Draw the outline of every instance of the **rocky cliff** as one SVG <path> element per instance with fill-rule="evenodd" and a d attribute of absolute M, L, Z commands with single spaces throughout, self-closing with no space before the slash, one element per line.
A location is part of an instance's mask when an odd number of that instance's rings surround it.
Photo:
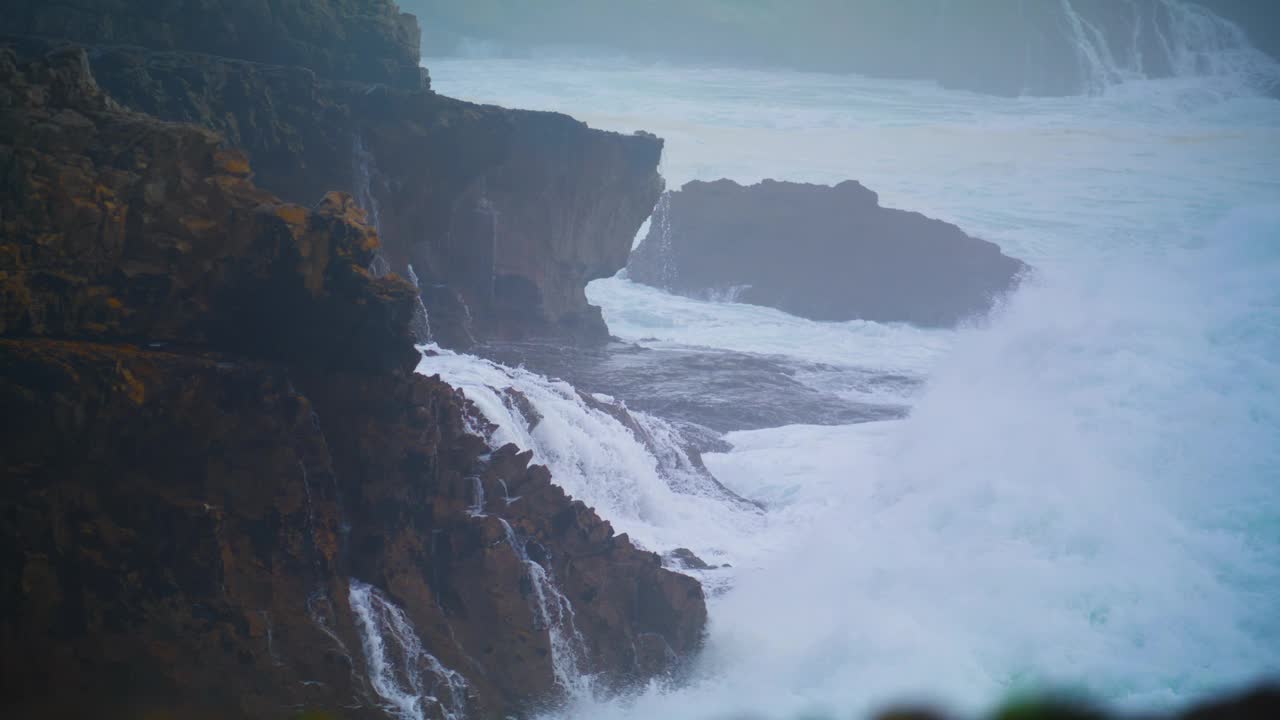
<path fill-rule="evenodd" d="M 511 446 L 492 451 L 469 429 L 483 424 L 459 394 L 440 381 L 413 374 L 414 287 L 394 275 L 370 272 L 380 241 L 351 197 L 334 192 L 307 206 L 291 204 L 257 187 L 246 155 L 206 128 L 166 122 L 125 109 L 95 84 L 87 53 L 75 47 L 35 52 L 31 43 L 5 43 L 0 48 L 0 397 L 8 422 L 0 441 L 0 714 L 13 717 L 289 717 L 311 709 L 354 717 L 506 717 L 555 700 L 581 669 L 597 672 L 600 686 L 611 689 L 672 670 L 698 643 L 706 613 L 697 581 L 672 573 L 550 482 L 549 474 Z"/>
<path fill-rule="evenodd" d="M 1026 266 L 1002 254 L 997 245 L 968 236 L 956 226 L 912 212 L 880 207 L 877 194 L 850 180 L 833 187 L 767 180 L 747 188 L 727 179 L 713 182 L 694 181 L 663 197 L 646 237 L 632 256 L 627 269 L 630 279 L 682 294 L 713 297 L 775 307 L 800 316 L 827 321 L 858 319 L 908 322 L 926 326 L 952 326 L 965 319 L 988 311 L 997 297 L 1009 289 Z"/>
<path fill-rule="evenodd" d="M 288 201 L 311 207 L 329 190 L 348 190 L 371 216 L 383 239 L 383 267 L 418 279 L 435 341 L 462 347 L 478 339 L 546 338 L 597 342 L 609 336 L 598 309 L 588 304 L 583 290 L 590 280 L 611 275 L 624 266 L 633 239 L 663 188 L 657 167 L 663 143 L 650 135 L 625 136 L 593 130 L 567 116 L 476 105 L 443 97 L 409 82 L 392 82 L 406 73 L 390 71 L 418 57 L 401 47 L 405 22 L 385 0 L 280 3 L 227 3 L 235 12 L 204 2 L 189 21 L 179 12 L 184 3 L 155 3 L 169 9 L 153 13 L 173 29 L 206 13 L 218 18 L 205 24 L 238 28 L 255 26 L 248 16 L 269 17 L 297 53 L 261 49 L 261 37 L 229 32 L 222 46 L 207 38 L 187 44 L 178 29 L 167 30 L 143 48 L 116 44 L 143 40 L 116 30 L 126 20 L 107 3 L 85 2 L 100 12 L 72 25 L 71 39 L 89 47 L 92 67 L 104 89 L 125 106 L 163 119 L 201 124 L 250 153 L 258 185 Z M 20 0 L 14 13 L 0 17 L 0 31 L 52 34 L 63 16 L 59 5 Z M 43 53 L 67 42 L 24 35 L 14 40 Z M 260 32 L 278 32 L 269 23 Z"/>

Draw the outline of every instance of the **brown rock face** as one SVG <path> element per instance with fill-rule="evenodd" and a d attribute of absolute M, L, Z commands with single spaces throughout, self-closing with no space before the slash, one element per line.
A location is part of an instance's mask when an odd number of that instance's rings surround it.
<path fill-rule="evenodd" d="M 1027 266 L 1002 254 L 997 245 L 968 236 L 956 226 L 912 212 L 880 207 L 877 194 L 849 180 L 833 187 L 767 180 L 747 188 L 729 180 L 710 182 L 693 181 L 663 198 L 647 236 L 630 258 L 627 275 L 633 280 L 682 294 L 724 296 L 748 303 L 771 306 L 796 315 L 823 321 L 867 320 L 908 322 L 926 326 L 952 326 L 969 317 L 986 313 Z"/>
<path fill-rule="evenodd" d="M 252 185 L 246 158 L 209 131 L 123 112 L 96 87 L 82 51 L 67 49 L 52 54 L 49 63 L 23 73 L 12 51 L 0 58 L 0 76 L 10 101 L 0 122 L 5 143 L 0 160 L 7 188 L 3 224 L 6 240 L 27 239 L 6 245 L 0 333 L 216 346 L 306 364 L 318 355 L 334 365 L 381 369 L 412 366 L 414 359 L 405 327 L 413 308 L 412 289 L 399 280 L 372 278 L 366 269 L 378 246 L 377 234 L 362 224 L 363 213 L 348 196 L 327 195 L 314 212 L 281 202 Z"/>
<path fill-rule="evenodd" d="M 209 131 L 125 111 L 98 88 L 82 49 L 31 55 L 21 46 L 0 44 L 0 399 L 8 420 L 0 444 L 0 715 L 19 717 L 287 717 L 308 709 L 369 718 L 394 713 L 398 689 L 428 718 L 459 710 L 471 717 L 501 717 L 552 702 L 561 694 L 556 667 L 599 672 L 602 686 L 617 687 L 671 670 L 698 645 L 706 615 L 699 585 L 670 572 L 552 484 L 548 473 L 511 446 L 492 452 L 466 428 L 478 421 L 458 393 L 438 379 L 413 375 L 409 328 L 415 290 L 399 277 L 369 272 L 379 240 L 349 196 L 330 194 L 312 209 L 289 204 L 255 187 L 246 158 Z"/>
<path fill-rule="evenodd" d="M 22 419 L 0 436 L 4 459 L 0 545 L 4 556 L 0 664 L 5 714 L 18 717 L 84 717 L 91 709 L 105 717 L 280 717 L 292 706 L 330 708 L 359 702 L 366 717 L 377 717 L 346 598 L 346 580 L 337 567 L 338 511 L 323 437 L 311 422 L 309 402 L 289 388 L 286 374 L 239 358 L 173 354 L 130 346 L 38 339 L 0 339 L 0 395 L 9 416 Z"/>
<path fill-rule="evenodd" d="M 220 50 L 206 42 L 136 43 L 175 52 L 119 46 L 118 15 L 106 9 L 99 12 L 114 21 L 87 23 L 67 37 L 93 46 L 92 68 L 106 92 L 128 107 L 167 120 L 195 123 L 216 131 L 250 154 L 259 186 L 299 205 L 310 206 L 334 188 L 352 192 L 379 230 L 388 267 L 404 276 L 414 266 L 436 341 L 462 347 L 476 340 L 540 338 L 595 342 L 609 337 L 599 310 L 588 303 L 583 289 L 590 280 L 610 276 L 623 267 L 636 233 L 664 188 L 657 169 L 663 142 L 646 133 L 628 136 L 594 130 L 568 116 L 476 105 L 436 95 L 428 90 L 343 71 L 331 57 L 300 53 L 280 59 L 262 49 L 275 43 L 232 33 L 237 41 Z M 312 9 L 325 23 L 263 30 L 325 48 L 342 34 L 326 22 L 349 17 L 386 18 L 390 3 L 379 0 L 331 0 Z M 224 13 L 216 2 L 203 10 L 233 28 L 249 27 L 240 17 L 251 10 L 285 20 L 302 14 L 305 3 L 286 12 L 264 1 L 232 4 L 240 10 Z M 20 2 L 15 18 L 0 21 L 0 31 L 37 29 L 52 35 L 58 25 L 37 20 L 58 15 L 43 2 Z M 35 52 L 47 52 L 59 43 L 20 39 Z"/>

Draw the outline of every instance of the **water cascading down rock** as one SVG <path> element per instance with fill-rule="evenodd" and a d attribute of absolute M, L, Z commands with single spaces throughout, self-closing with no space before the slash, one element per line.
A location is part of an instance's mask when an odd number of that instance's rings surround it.
<path fill-rule="evenodd" d="M 553 702 L 568 692 L 555 659 L 556 636 L 529 595 L 534 575 L 553 581 L 579 637 L 578 661 L 606 690 L 668 671 L 699 644 L 706 613 L 698 582 L 671 572 L 553 484 L 548 472 L 512 446 L 493 450 L 469 430 L 483 423 L 460 394 L 441 381 L 412 374 L 419 357 L 411 345 L 417 293 L 405 279 L 371 271 L 380 238 L 352 197 L 331 192 L 298 206 L 257 187 L 247 156 L 219 134 L 126 110 L 97 84 L 84 48 L 22 38 L 0 43 L 0 405 L 15 419 L 0 437 L 0 714 L 9 717 L 278 717 L 313 709 L 350 717 L 505 717 Z"/>

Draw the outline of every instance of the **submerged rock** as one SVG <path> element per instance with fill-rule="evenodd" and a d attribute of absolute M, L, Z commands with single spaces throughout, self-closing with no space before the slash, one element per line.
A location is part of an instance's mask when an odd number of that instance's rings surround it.
<path fill-rule="evenodd" d="M 714 182 L 693 181 L 663 197 L 646 237 L 632 255 L 626 271 L 632 280 L 681 294 L 771 306 L 793 314 L 821 321 L 869 320 L 883 322 L 901 321 L 926 326 L 951 326 L 990 310 L 996 299 L 1014 285 L 1027 266 L 1003 254 L 995 244 L 968 236 L 956 226 L 912 212 L 880 207 L 877 194 L 850 180 L 833 187 L 766 180 L 750 187 L 721 179 Z"/>
<path fill-rule="evenodd" d="M 664 556 L 669 562 L 679 568 L 695 570 L 704 570 L 713 568 L 688 548 L 676 548 L 668 553 Z"/>
<path fill-rule="evenodd" d="M 700 584 L 670 571 L 552 483 L 549 473 L 511 445 L 494 452 L 467 430 L 478 421 L 462 395 L 441 381 L 412 374 L 413 285 L 369 270 L 380 240 L 350 196 L 333 192 L 311 207 L 286 202 L 257 187 L 245 155 L 205 128 L 162 121 L 124 109 L 98 86 L 83 48 L 31 53 L 39 43 L 0 43 L 0 405 L 14 419 L 0 439 L 0 715 L 19 717 L 279 717 L 313 709 L 353 718 L 384 717 L 408 702 L 430 718 L 461 708 L 476 719 L 522 714 L 564 695 L 566 679 L 593 672 L 607 689 L 671 671 L 699 645 L 706 616 Z"/>

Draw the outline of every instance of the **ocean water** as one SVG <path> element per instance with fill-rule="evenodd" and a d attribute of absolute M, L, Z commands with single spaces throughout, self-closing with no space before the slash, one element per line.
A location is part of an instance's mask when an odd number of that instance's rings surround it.
<path fill-rule="evenodd" d="M 563 718 L 853 718 L 895 700 L 930 700 L 960 711 L 986 708 L 1013 693 L 1044 687 L 1075 689 L 1120 706 L 1163 708 L 1280 673 L 1280 104 L 1231 74 L 1123 83 L 1089 98 L 1005 99 L 848 76 L 636 64 L 620 58 L 559 57 L 528 60 L 428 59 L 436 90 L 465 99 L 570 113 L 596 127 L 626 132 L 645 129 L 667 139 L 662 170 L 671 188 L 691 179 L 862 181 L 888 206 L 914 209 L 955 223 L 1036 267 L 1035 275 L 987 321 L 954 331 L 862 322 L 817 324 L 766 308 L 679 298 L 614 277 L 588 288 L 616 336 L 651 348 L 727 350 L 915 377 L 922 383 L 884 388 L 849 387 L 842 372 L 809 372 L 803 381 L 852 400 L 903 403 L 911 409 L 904 419 L 839 426 L 799 425 L 729 433 L 730 450 L 704 457 L 716 480 L 765 509 L 733 501 L 681 463 L 670 423 L 641 413 L 649 444 L 563 381 L 449 352 L 424 357 L 420 370 L 457 383 L 500 428 L 497 439 L 531 447 L 567 490 L 655 552 L 685 546 L 724 568 L 700 573 L 711 592 L 708 645 L 689 678 L 613 699 L 579 691 Z M 507 387 L 527 395 L 544 419 L 533 427 L 502 397 Z"/>

